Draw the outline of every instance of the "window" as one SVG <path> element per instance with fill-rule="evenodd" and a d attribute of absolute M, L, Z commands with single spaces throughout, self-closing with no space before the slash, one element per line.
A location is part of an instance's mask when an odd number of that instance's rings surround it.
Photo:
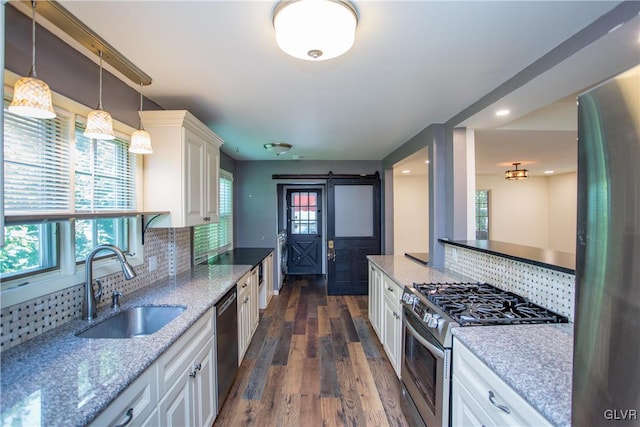
<path fill-rule="evenodd" d="M 295 191 L 290 193 L 290 212 L 291 234 L 318 234 L 318 191 Z"/>
<path fill-rule="evenodd" d="M 233 248 L 233 176 L 229 173 L 221 170 L 219 184 L 219 222 L 207 225 L 195 226 L 194 231 L 193 243 L 194 247 L 194 264 L 199 264 L 205 261 L 210 257 L 224 252 Z"/>
<path fill-rule="evenodd" d="M 83 136 L 85 115 L 91 110 L 54 93 L 54 106 L 58 117 L 47 120 L 20 117 L 8 111 L 12 91 L 10 86 L 5 86 L 4 113 L 4 214 L 16 216 L 67 214 L 85 211 L 111 210 L 116 211 L 136 210 L 137 158 L 128 152 L 128 135 L 133 129 L 115 122 L 117 138 L 110 141 L 91 140 Z M 138 265 L 142 260 L 142 250 L 135 232 L 140 225 L 138 219 L 102 218 L 94 220 L 80 219 L 73 221 L 4 224 L 5 245 L 0 250 L 0 276 L 3 291 L 21 285 L 21 293 L 3 294 L 2 306 L 7 306 L 82 282 L 84 270 L 76 267 L 93 247 L 102 243 L 110 243 L 132 252 L 138 252 L 137 257 L 129 257 L 131 262 Z M 117 270 L 118 266 L 108 260 L 96 264 L 99 274 L 104 275 Z M 5 83 L 12 84 L 13 74 L 5 71 Z"/>
<path fill-rule="evenodd" d="M 478 190 L 476 193 L 476 240 L 489 240 L 489 190 Z"/>

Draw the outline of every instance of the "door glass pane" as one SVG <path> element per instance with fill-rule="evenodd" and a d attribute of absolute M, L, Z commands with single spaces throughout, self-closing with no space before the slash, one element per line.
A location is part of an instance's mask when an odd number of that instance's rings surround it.
<path fill-rule="evenodd" d="M 317 234 L 318 227 L 317 204 L 317 192 L 300 191 L 291 193 L 291 234 Z"/>
<path fill-rule="evenodd" d="M 374 187 L 371 185 L 335 185 L 335 237 L 373 237 L 374 233 L 373 216 L 374 212 L 373 203 Z"/>

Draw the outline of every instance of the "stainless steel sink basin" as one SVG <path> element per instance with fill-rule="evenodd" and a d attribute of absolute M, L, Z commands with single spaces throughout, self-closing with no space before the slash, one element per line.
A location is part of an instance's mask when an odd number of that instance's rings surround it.
<path fill-rule="evenodd" d="M 184 306 L 137 306 L 125 310 L 75 335 L 82 338 L 128 338 L 139 336 L 151 335 L 159 330 L 182 313 L 187 308 Z"/>

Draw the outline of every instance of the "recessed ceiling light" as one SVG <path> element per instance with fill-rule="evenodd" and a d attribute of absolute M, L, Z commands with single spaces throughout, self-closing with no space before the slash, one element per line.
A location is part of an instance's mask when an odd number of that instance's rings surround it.
<path fill-rule="evenodd" d="M 544 171 L 544 174 L 552 174 L 555 172 L 552 170 L 548 170 Z"/>
<path fill-rule="evenodd" d="M 401 173 L 405 174 L 409 174 L 411 171 L 407 169 L 401 171 L 403 172 Z"/>
<path fill-rule="evenodd" d="M 425 163 L 428 164 L 431 162 L 428 160 L 426 160 Z"/>
<path fill-rule="evenodd" d="M 497 117 L 498 116 L 506 116 L 510 114 L 510 110 L 506 109 L 502 109 L 504 110 L 499 110 L 495 113 Z"/>

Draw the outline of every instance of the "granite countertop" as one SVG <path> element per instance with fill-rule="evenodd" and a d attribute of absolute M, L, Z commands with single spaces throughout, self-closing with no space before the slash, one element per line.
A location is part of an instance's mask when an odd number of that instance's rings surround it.
<path fill-rule="evenodd" d="M 573 324 L 563 324 L 483 326 L 479 327 L 458 327 L 453 329 L 453 335 L 456 337 L 539 412 L 553 424 L 559 426 L 569 426 L 571 422 L 572 368 L 573 342 Z M 394 255 L 371 255 L 366 257 L 400 286 L 411 286 L 415 283 L 469 281 L 470 279 L 455 273 L 423 265 L 404 256 Z"/>
<path fill-rule="evenodd" d="M 377 266 L 397 284 L 401 287 L 407 286 L 411 286 L 415 283 L 450 282 L 470 281 L 470 279 L 454 272 L 429 267 L 412 259 L 402 255 L 368 255 L 367 259 Z"/>
<path fill-rule="evenodd" d="M 59 426 L 83 426 L 90 422 L 228 291 L 239 279 L 251 269 L 253 265 L 201 265 L 177 276 L 161 280 L 126 296 L 122 301 L 122 309 L 137 305 L 185 305 L 188 309 L 153 335 L 126 339 L 94 339 L 78 338 L 74 334 L 87 328 L 89 324 L 98 323 L 114 312 L 108 307 L 99 309 L 97 318 L 90 322 L 76 319 L 2 353 L 1 368 L 1 417 L 3 425 L 8 423 L 15 414 L 24 415 L 28 425 Z"/>
<path fill-rule="evenodd" d="M 208 262 L 209 264 L 222 265 L 227 265 L 236 264 L 256 266 L 275 249 L 272 248 L 236 248 L 213 257 Z"/>
<path fill-rule="evenodd" d="M 453 328 L 453 335 L 457 338 L 503 380 L 551 423 L 557 426 L 571 426 L 573 331 L 573 324 L 546 324 L 544 325 L 512 325 Z"/>

